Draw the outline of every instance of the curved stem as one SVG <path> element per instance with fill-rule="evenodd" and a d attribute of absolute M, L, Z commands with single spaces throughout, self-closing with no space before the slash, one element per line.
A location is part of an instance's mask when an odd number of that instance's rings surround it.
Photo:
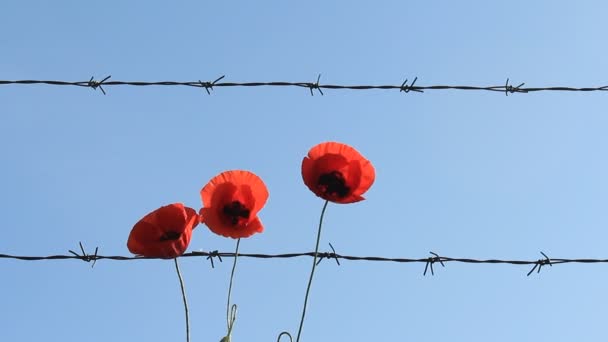
<path fill-rule="evenodd" d="M 235 255 L 231 272 L 228 293 L 226 310 L 227 320 L 227 326 L 228 332 L 227 336 L 231 335 L 232 326 L 236 317 L 236 312 L 231 316 L 231 309 L 230 305 L 232 288 L 234 275 L 237 263 L 239 247 L 241 238 L 237 240 L 235 251 Z M 236 310 L 236 306 L 235 308 L 234 310 Z"/>
<path fill-rule="evenodd" d="M 185 312 L 186 324 L 186 341 L 188 342 L 190 341 L 189 320 L 189 314 L 187 300 L 186 296 L 184 283 L 181 274 L 177 258 L 174 259 L 176 269 L 180 284 L 183 300 Z"/>
<path fill-rule="evenodd" d="M 308 299 L 315 270 L 317 263 L 318 252 L 320 239 L 323 220 L 324 215 L 329 201 L 325 201 L 324 205 L 321 212 L 318 229 L 315 249 L 312 267 L 308 284 L 305 296 L 300 325 L 299 326 L 298 333 L 296 338 L 296 342 L 299 342 L 304 322 L 307 304 Z"/>
<path fill-rule="evenodd" d="M 277 341 L 278 342 L 280 342 L 282 336 L 285 335 L 289 338 L 290 342 L 293 342 L 293 339 L 290 333 L 286 331 L 281 332 L 278 336 Z"/>

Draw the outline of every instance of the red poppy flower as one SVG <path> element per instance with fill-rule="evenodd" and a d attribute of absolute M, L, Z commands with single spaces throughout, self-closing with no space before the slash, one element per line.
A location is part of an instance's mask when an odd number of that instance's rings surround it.
<path fill-rule="evenodd" d="M 261 210 L 268 198 L 268 191 L 262 180 L 256 175 L 248 171 L 236 170 L 223 172 L 212 179 L 204 186 L 200 193 L 204 207 L 200 210 L 201 222 L 205 223 L 214 233 L 227 237 L 236 238 L 244 238 L 263 231 L 263 226 L 256 214 Z"/>
<path fill-rule="evenodd" d="M 305 185 L 318 196 L 329 201 L 342 204 L 358 202 L 364 199 L 361 195 L 369 189 L 375 180 L 375 171 L 373 165 L 352 147 L 345 144 L 334 142 L 326 142 L 314 146 L 303 160 L 302 165 L 302 174 Z"/>
<path fill-rule="evenodd" d="M 187 248 L 191 239 L 192 231 L 199 223 L 199 218 L 195 210 L 185 206 L 181 203 L 174 203 L 157 209 L 148 214 L 135 224 L 129 236 L 127 244 L 129 251 L 135 254 L 148 257 L 173 258 L 183 254 Z"/>

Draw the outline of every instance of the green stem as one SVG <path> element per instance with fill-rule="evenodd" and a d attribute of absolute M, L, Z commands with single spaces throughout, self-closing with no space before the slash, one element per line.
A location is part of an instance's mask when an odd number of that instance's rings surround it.
<path fill-rule="evenodd" d="M 301 321 L 299 326 L 298 333 L 296 338 L 296 342 L 299 342 L 304 322 L 308 299 L 312 283 L 315 270 L 317 263 L 318 252 L 320 239 L 323 220 L 324 215 L 329 201 L 325 201 L 324 205 L 321 212 L 318 229 L 315 249 L 312 267 L 308 284 L 305 296 L 303 308 L 302 312 Z"/>
<path fill-rule="evenodd" d="M 179 266 L 177 258 L 175 258 L 174 261 L 181 288 L 185 312 L 186 324 L 186 341 L 188 342 L 190 341 L 189 320 L 189 314 L 187 301 L 184 283 L 182 277 Z"/>
<path fill-rule="evenodd" d="M 239 238 L 236 243 L 235 254 L 231 273 L 230 278 L 226 309 L 227 321 L 227 326 L 228 332 L 227 336 L 230 336 L 234 322 L 236 314 L 236 305 L 233 310 L 234 312 L 231 316 L 231 308 L 230 304 L 231 298 L 231 294 L 233 282 L 234 275 L 237 263 L 239 247 L 241 238 Z"/>

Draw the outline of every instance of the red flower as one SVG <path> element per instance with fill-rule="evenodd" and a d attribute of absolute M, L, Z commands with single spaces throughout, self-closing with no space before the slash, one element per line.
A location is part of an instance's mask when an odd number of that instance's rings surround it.
<path fill-rule="evenodd" d="M 223 172 L 212 179 L 204 186 L 200 193 L 204 208 L 200 209 L 201 222 L 205 223 L 214 233 L 227 237 L 236 238 L 244 238 L 263 231 L 263 226 L 257 215 L 264 205 L 268 197 L 268 191 L 262 180 L 256 175 L 248 171 L 236 170 Z"/>
<path fill-rule="evenodd" d="M 342 204 L 358 202 L 364 199 L 361 195 L 369 189 L 375 180 L 375 171 L 373 165 L 351 146 L 335 142 L 326 142 L 314 146 L 303 160 L 302 165 L 302 174 L 304 182 L 309 189 L 318 196 L 329 201 Z"/>
<path fill-rule="evenodd" d="M 173 258 L 183 254 L 187 248 L 191 239 L 192 231 L 199 223 L 199 217 L 194 209 L 185 206 L 181 203 L 174 203 L 157 209 L 144 216 L 141 220 L 137 222 L 130 233 L 127 243 L 128 248 L 131 253 L 148 257 Z"/>

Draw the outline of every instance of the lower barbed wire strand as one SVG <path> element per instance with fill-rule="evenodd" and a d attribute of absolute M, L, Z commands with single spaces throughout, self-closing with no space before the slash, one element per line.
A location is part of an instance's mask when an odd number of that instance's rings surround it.
<path fill-rule="evenodd" d="M 74 259 L 86 261 L 105 260 L 123 261 L 144 260 L 155 260 L 160 258 L 155 258 L 132 256 L 119 256 L 87 255 L 83 256 L 75 255 L 24 256 L 20 255 L 0 254 L 0 259 L 11 259 L 25 261 L 60 260 Z M 538 260 L 489 259 L 461 258 L 457 258 L 442 256 L 437 259 L 437 262 L 454 263 L 485 264 L 500 264 L 527 265 L 538 264 Z M 343 255 L 331 253 L 331 258 L 354 261 L 367 261 L 382 262 L 405 263 L 428 263 L 429 257 L 417 258 L 397 258 L 374 256 L 357 256 Z M 239 258 L 276 259 L 283 259 L 303 257 L 314 257 L 314 252 L 304 252 L 300 253 L 267 254 L 259 253 L 238 253 Z M 570 263 L 587 264 L 608 263 L 608 258 L 550 258 L 552 264 L 561 264 Z M 187 257 L 207 257 L 212 256 L 228 258 L 235 257 L 235 253 L 229 252 L 204 252 L 196 251 L 183 254 L 180 258 Z"/>

